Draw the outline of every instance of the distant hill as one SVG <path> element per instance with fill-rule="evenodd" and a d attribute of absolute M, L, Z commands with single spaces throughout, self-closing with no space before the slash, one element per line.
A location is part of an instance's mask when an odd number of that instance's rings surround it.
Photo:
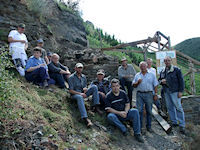
<path fill-rule="evenodd" d="M 191 57 L 200 61 L 200 37 L 196 37 L 198 38 L 194 38 L 188 39 L 174 46 L 174 49 L 178 50 Z"/>

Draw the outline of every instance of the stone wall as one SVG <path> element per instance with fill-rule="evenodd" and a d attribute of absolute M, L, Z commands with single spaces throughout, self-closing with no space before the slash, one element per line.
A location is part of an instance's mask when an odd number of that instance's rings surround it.
<path fill-rule="evenodd" d="M 200 124 L 200 96 L 188 96 L 186 97 L 182 97 L 182 103 L 185 114 L 186 123 L 187 122 L 191 122 L 195 124 Z"/>

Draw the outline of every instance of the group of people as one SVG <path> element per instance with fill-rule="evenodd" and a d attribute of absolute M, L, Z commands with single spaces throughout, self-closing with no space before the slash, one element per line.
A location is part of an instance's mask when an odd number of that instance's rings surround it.
<path fill-rule="evenodd" d="M 162 85 L 168 113 L 173 127 L 180 126 L 180 133 L 185 133 L 185 121 L 184 112 L 181 103 L 181 98 L 184 87 L 184 82 L 181 70 L 177 67 L 172 65 L 172 60 L 169 56 L 164 59 L 166 66 L 161 72 L 159 79 L 156 78 L 156 70 L 151 67 L 152 63 L 152 60 L 142 61 L 139 65 L 141 71 L 137 73 L 132 65 L 127 63 L 127 58 L 121 58 L 121 65 L 118 69 L 118 75 L 119 79 L 113 79 L 110 81 L 105 78 L 105 73 L 103 69 L 98 70 L 96 79 L 88 86 L 86 77 L 82 72 L 84 67 L 82 63 L 77 63 L 75 66 L 75 72 L 71 74 L 68 68 L 59 62 L 60 56 L 54 52 L 54 54 L 48 53 L 48 55 L 43 47 L 44 42 L 41 38 L 37 41 L 37 45 L 33 50 L 33 55 L 27 60 L 26 50 L 28 46 L 28 41 L 24 33 L 25 28 L 25 24 L 19 24 L 18 29 L 10 32 L 8 36 L 8 40 L 10 44 L 10 50 L 14 64 L 19 73 L 29 81 L 42 86 L 46 87 L 50 84 L 57 84 L 60 88 L 67 89 L 66 84 L 66 80 L 69 86 L 68 90 L 71 95 L 71 98 L 77 101 L 79 111 L 82 119 L 85 123 L 87 127 L 91 127 L 93 125 L 92 121 L 88 118 L 87 112 L 85 106 L 84 100 L 92 94 L 92 110 L 100 114 L 104 113 L 101 108 L 106 111 L 108 121 L 117 127 L 122 131 L 123 135 L 127 135 L 127 129 L 123 122 L 126 121 L 131 121 L 135 139 L 140 142 L 144 142 L 141 132 L 141 128 L 143 127 L 143 119 L 144 107 L 146 111 L 146 128 L 148 132 L 153 132 L 151 125 L 152 117 L 152 106 L 154 102 L 159 110 L 161 109 L 160 103 L 157 96 L 158 90 L 158 85 Z M 136 91 L 136 108 L 133 108 L 132 101 L 134 87 Z"/>

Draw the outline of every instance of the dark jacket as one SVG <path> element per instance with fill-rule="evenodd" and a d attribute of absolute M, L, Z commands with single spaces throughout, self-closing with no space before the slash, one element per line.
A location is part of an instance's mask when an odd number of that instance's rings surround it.
<path fill-rule="evenodd" d="M 105 79 L 102 80 L 102 83 L 100 83 L 97 79 L 93 81 L 92 81 L 91 85 L 96 85 L 98 87 L 98 91 L 103 92 L 105 94 L 107 94 L 111 89 L 111 87 L 109 81 Z"/>
<path fill-rule="evenodd" d="M 55 64 L 52 62 L 51 61 L 49 65 L 48 63 L 48 69 L 50 74 L 53 73 L 58 73 L 62 70 L 61 69 L 66 71 L 67 70 L 69 69 L 61 64 L 62 63 Z"/>
<path fill-rule="evenodd" d="M 167 71 L 166 68 L 161 71 L 159 79 L 158 79 L 161 84 L 161 82 L 162 79 L 166 79 L 167 84 L 165 85 L 160 84 L 162 85 L 164 92 L 165 92 L 167 87 L 168 89 L 169 87 L 169 91 L 173 93 L 174 92 L 183 92 L 184 90 L 184 81 L 181 71 L 182 70 L 177 67 L 172 65 L 170 69 L 170 70 Z"/>

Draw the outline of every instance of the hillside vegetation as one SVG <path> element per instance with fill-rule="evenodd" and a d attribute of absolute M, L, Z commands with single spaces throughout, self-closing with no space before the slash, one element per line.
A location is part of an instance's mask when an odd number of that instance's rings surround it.
<path fill-rule="evenodd" d="M 198 38 L 193 38 L 185 40 L 182 42 L 174 46 L 174 49 L 178 50 L 183 53 L 195 59 L 200 61 L 200 37 L 196 37 Z"/>

